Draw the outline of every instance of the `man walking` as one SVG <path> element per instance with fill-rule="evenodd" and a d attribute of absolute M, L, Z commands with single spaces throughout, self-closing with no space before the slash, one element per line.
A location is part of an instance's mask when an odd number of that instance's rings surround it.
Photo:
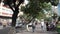
<path fill-rule="evenodd" d="M 36 21 L 33 21 L 32 26 L 32 30 L 34 33 L 36 26 Z"/>
<path fill-rule="evenodd" d="M 44 32 L 45 29 L 45 26 L 44 19 L 42 19 L 41 22 L 41 28 Z"/>

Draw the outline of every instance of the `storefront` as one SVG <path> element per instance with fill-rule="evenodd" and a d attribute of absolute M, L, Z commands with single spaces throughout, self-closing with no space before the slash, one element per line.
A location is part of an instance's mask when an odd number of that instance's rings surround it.
<path fill-rule="evenodd" d="M 11 20 L 13 12 L 10 8 L 5 7 L 7 6 L 1 6 L 0 4 L 0 23 L 5 23 L 3 22 L 10 23 L 11 23 L 12 19 Z"/>

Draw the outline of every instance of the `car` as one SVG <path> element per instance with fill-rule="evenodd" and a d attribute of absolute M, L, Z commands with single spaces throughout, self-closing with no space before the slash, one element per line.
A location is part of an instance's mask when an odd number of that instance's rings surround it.
<path fill-rule="evenodd" d="M 22 23 L 16 23 L 16 27 L 15 25 L 16 28 L 21 28 L 22 27 Z"/>

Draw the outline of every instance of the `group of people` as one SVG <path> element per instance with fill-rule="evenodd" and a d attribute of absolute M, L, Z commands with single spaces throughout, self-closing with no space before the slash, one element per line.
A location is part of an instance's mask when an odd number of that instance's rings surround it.
<path fill-rule="evenodd" d="M 52 31 L 56 30 L 56 21 L 55 20 L 51 21 L 52 22 L 42 20 L 41 23 L 41 28 L 44 30 L 45 27 L 47 32 L 48 31 Z M 46 24 L 46 27 L 45 26 Z"/>
<path fill-rule="evenodd" d="M 48 31 L 52 31 L 56 30 L 56 22 L 54 21 L 50 23 L 46 22 L 46 30 Z"/>
<path fill-rule="evenodd" d="M 43 31 L 54 31 L 56 27 L 56 22 L 55 21 L 49 22 L 50 21 L 45 21 L 42 19 L 40 23 L 41 29 Z M 37 23 L 36 22 L 34 23 L 33 21 L 32 26 L 32 30 L 34 33 Z"/>

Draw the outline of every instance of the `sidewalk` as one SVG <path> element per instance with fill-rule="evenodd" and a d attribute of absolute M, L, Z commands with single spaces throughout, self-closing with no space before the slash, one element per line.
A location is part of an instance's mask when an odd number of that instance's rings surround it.
<path fill-rule="evenodd" d="M 0 26 L 0 29 L 3 29 L 3 26 Z"/>
<path fill-rule="evenodd" d="M 25 30 L 25 31 L 18 33 L 16 34 L 57 34 L 57 32 L 55 31 L 45 31 L 47 30 L 43 31 L 40 26 L 41 25 L 37 25 L 35 32 L 34 31 L 33 33 L 31 28 L 29 32 Z"/>
<path fill-rule="evenodd" d="M 54 32 L 48 31 L 49 32 L 45 31 L 46 32 L 41 31 L 37 31 L 33 32 L 29 31 L 30 32 L 24 31 L 23 32 L 17 33 L 15 34 L 57 34 L 57 32 Z"/>
<path fill-rule="evenodd" d="M 0 29 L 0 34 L 8 34 L 9 30 L 11 29 L 9 28 L 2 28 L 4 29 Z"/>
<path fill-rule="evenodd" d="M 38 26 L 35 31 L 36 32 L 32 32 L 32 30 L 31 28 L 29 32 L 26 30 L 21 31 L 20 29 L 21 32 L 15 33 L 17 34 L 57 34 L 57 32 L 49 31 L 42 31 L 40 27 L 39 26 L 41 25 L 36 25 Z M 10 29 L 9 27 L 5 28 L 2 28 L 2 26 L 0 27 L 1 29 L 0 30 L 0 34 L 8 34 L 8 33 Z"/>

